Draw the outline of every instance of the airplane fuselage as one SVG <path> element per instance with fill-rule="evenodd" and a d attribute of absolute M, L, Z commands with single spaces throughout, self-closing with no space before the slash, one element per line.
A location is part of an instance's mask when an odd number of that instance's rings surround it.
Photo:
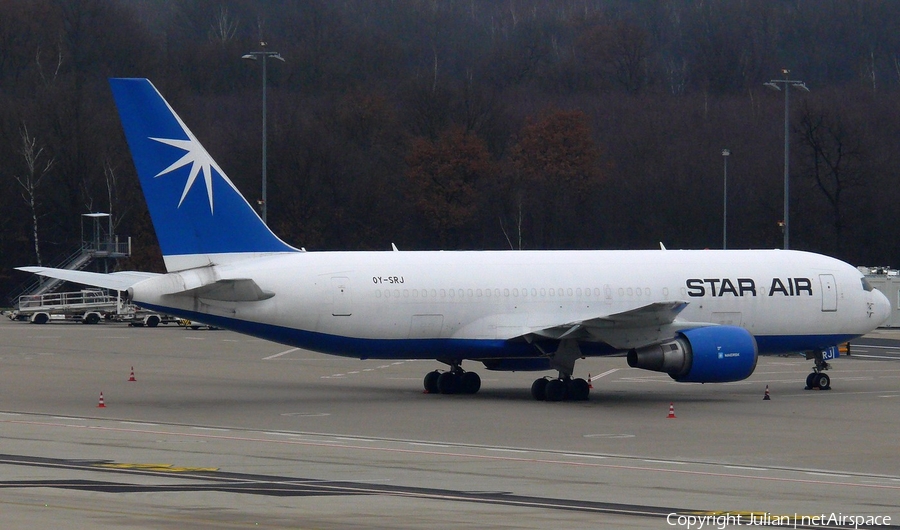
<path fill-rule="evenodd" d="M 526 356 L 537 353 L 526 344 L 508 340 L 563 322 L 576 322 L 641 307 L 653 302 L 687 302 L 677 320 L 745 327 L 756 339 L 761 353 L 813 350 L 852 338 L 868 331 L 879 316 L 874 314 L 872 293 L 863 289 L 860 272 L 840 261 L 816 254 L 792 251 L 653 251 L 491 251 L 469 252 L 311 252 L 279 254 L 167 275 L 135 285 L 134 298 L 138 304 L 244 331 L 260 337 L 317 351 L 363 358 L 491 358 L 518 349 Z M 211 280 L 253 278 L 263 291 L 278 294 L 259 301 L 218 300 L 174 294 Z M 624 346 L 616 343 L 586 348 L 585 355 L 619 352 Z"/>

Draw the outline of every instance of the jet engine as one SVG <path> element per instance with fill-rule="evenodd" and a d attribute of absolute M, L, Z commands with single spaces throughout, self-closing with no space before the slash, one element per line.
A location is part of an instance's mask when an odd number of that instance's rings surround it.
<path fill-rule="evenodd" d="M 681 382 L 731 382 L 745 379 L 752 374 L 757 364 L 758 351 L 755 339 L 745 328 L 733 326 L 709 326 L 679 332 L 676 338 L 670 341 L 634 349 L 627 353 L 628 366 L 667 373 L 676 381 Z"/>

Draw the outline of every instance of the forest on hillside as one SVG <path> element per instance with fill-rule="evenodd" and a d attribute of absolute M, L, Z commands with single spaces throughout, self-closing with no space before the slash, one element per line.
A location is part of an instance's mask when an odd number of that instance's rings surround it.
<path fill-rule="evenodd" d="M 723 199 L 727 199 L 729 248 L 780 248 L 783 240 L 784 94 L 763 84 L 787 76 L 810 89 L 790 91 L 790 248 L 827 253 L 859 265 L 900 265 L 900 243 L 893 233 L 900 220 L 898 174 L 900 130 L 900 1 L 880 0 L 7 0 L 0 2 L 0 294 L 27 278 L 12 267 L 40 263 L 51 266 L 82 242 L 82 213 L 109 212 L 117 234 L 134 239 L 134 255 L 122 268 L 160 270 L 162 263 L 107 82 L 108 77 L 149 77 L 251 203 L 261 199 L 261 68 L 241 55 L 263 49 L 280 53 L 284 61 L 268 61 L 268 223 L 287 243 L 309 249 L 444 249 L 559 249 L 686 248 L 722 248 Z"/>

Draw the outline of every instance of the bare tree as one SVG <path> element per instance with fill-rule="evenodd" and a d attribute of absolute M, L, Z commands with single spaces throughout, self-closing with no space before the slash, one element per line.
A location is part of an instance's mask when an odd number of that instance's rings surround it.
<path fill-rule="evenodd" d="M 24 159 L 26 170 L 25 175 L 14 175 L 15 179 L 22 188 L 22 196 L 29 208 L 32 218 L 33 239 L 36 262 L 39 267 L 42 263 L 40 253 L 36 191 L 42 180 L 50 171 L 55 161 L 53 157 L 47 158 L 44 153 L 44 146 L 37 147 L 37 140 L 28 133 L 27 127 L 23 124 L 20 134 L 22 143 L 17 151 Z"/>
<path fill-rule="evenodd" d="M 238 28 L 239 22 L 238 18 L 231 15 L 226 7 L 222 6 L 216 14 L 208 32 L 208 37 L 210 42 L 214 42 L 223 46 L 234 39 Z"/>
<path fill-rule="evenodd" d="M 800 125 L 802 135 L 801 142 L 806 155 L 804 171 L 808 177 L 812 178 L 816 186 L 823 194 L 831 208 L 832 220 L 836 238 L 839 245 L 844 227 L 844 215 L 842 198 L 847 189 L 861 185 L 863 171 L 861 142 L 860 135 L 847 125 L 841 114 L 832 114 L 823 109 L 815 109 L 805 105 Z"/>

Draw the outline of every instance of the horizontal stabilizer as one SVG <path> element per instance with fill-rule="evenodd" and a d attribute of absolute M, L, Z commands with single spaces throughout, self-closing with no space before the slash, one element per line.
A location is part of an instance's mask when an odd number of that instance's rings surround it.
<path fill-rule="evenodd" d="M 130 287 L 142 281 L 160 275 L 156 273 L 133 271 L 123 271 L 106 274 L 83 271 L 32 266 L 16 267 L 17 270 L 34 273 L 42 276 L 64 280 L 84 285 L 116 290 L 126 290 Z"/>
<path fill-rule="evenodd" d="M 252 279 L 223 279 L 207 285 L 176 293 L 172 293 L 172 296 L 195 296 L 202 299 L 231 302 L 248 302 L 265 300 L 273 297 L 274 293 L 262 290 Z"/>

